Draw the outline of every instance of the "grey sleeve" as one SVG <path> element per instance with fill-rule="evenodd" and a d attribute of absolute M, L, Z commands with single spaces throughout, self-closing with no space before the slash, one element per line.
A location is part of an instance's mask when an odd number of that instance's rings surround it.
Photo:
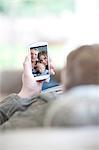
<path fill-rule="evenodd" d="M 32 103 L 36 101 L 36 96 L 35 96 L 30 99 L 22 99 L 16 94 L 12 94 L 10 95 L 4 99 L 4 100 L 0 102 L 0 125 L 4 123 L 6 121 L 17 111 L 22 111 L 26 110 L 28 106 L 32 104 Z"/>

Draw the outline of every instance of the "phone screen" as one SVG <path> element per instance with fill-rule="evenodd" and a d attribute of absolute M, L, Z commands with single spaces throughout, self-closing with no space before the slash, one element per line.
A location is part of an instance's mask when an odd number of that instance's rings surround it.
<path fill-rule="evenodd" d="M 31 59 L 32 69 L 32 73 L 34 77 L 36 77 L 37 80 L 42 80 L 48 78 L 49 74 L 49 68 L 48 53 L 48 49 L 46 44 L 44 45 L 41 44 L 40 46 L 39 43 L 37 47 L 35 43 L 35 47 L 33 44 L 30 46 Z"/>

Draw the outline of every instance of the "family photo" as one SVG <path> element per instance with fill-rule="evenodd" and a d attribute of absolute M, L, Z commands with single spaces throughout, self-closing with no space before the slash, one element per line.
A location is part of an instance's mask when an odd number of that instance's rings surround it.
<path fill-rule="evenodd" d="M 47 45 L 44 46 L 35 47 L 31 47 L 30 49 L 31 57 L 32 68 L 32 72 L 34 76 L 34 77 L 42 75 L 45 75 L 49 73 L 48 62 L 47 46 Z"/>

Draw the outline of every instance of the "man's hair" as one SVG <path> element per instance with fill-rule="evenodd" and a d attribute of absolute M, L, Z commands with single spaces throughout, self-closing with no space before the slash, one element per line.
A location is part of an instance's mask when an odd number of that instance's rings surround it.
<path fill-rule="evenodd" d="M 67 61 L 66 74 L 67 82 L 65 88 L 66 86 L 66 90 L 78 85 L 82 85 L 97 84 L 95 85 L 99 84 L 99 44 L 94 44 L 92 45 L 85 45 L 78 48 L 71 52 L 67 57 Z"/>

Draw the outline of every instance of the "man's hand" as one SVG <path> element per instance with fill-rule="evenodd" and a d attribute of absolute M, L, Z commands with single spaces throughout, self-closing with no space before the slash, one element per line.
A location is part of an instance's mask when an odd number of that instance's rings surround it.
<path fill-rule="evenodd" d="M 22 88 L 19 94 L 18 95 L 23 98 L 29 98 L 35 94 L 39 94 L 41 92 L 42 88 L 42 81 L 36 81 L 35 78 L 32 73 L 31 59 L 30 55 L 30 51 L 29 50 L 28 55 L 25 59 L 24 63 L 23 64 L 24 72 L 23 70 L 22 80 L 22 84 L 23 82 Z"/>

